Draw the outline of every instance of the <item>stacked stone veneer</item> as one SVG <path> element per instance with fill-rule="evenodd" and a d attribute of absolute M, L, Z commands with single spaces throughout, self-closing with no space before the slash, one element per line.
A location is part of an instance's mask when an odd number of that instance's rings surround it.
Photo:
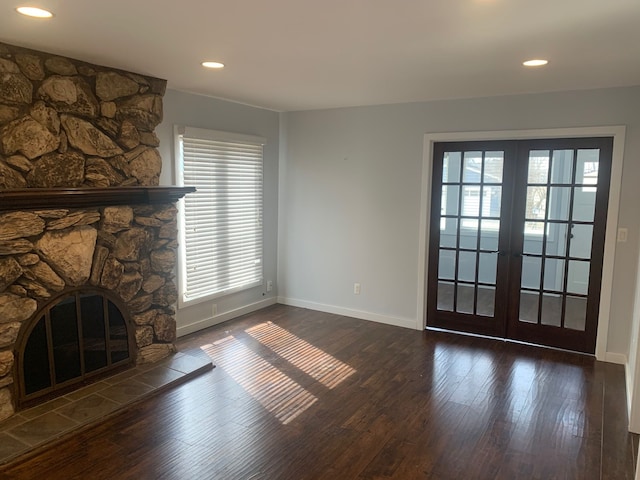
<path fill-rule="evenodd" d="M 0 189 L 141 186 L 157 185 L 162 164 L 157 148 L 159 141 L 153 130 L 162 121 L 162 99 L 167 85 L 164 81 L 0 43 Z M 176 208 L 172 205 L 130 205 L 80 209 L 49 209 L 0 212 L 0 420 L 13 414 L 14 346 L 20 331 L 37 310 L 63 290 L 87 286 L 97 286 L 108 289 L 120 297 L 135 325 L 138 363 L 158 360 L 173 352 L 176 329 L 173 305 L 178 297 L 173 278 L 176 242 Z"/>

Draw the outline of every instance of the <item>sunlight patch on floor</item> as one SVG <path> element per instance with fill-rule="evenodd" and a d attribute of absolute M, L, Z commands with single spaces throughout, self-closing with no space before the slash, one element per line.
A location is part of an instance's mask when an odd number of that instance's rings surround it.
<path fill-rule="evenodd" d="M 248 348 L 233 336 L 229 336 L 210 344 L 200 347 L 215 361 L 216 365 L 227 373 L 246 391 L 266 409 L 284 424 L 289 423 L 318 400 L 317 398 L 285 374 Z"/>
<path fill-rule="evenodd" d="M 305 341 L 284 329 L 270 322 L 266 322 L 244 330 L 251 336 L 299 369 L 329 389 L 334 388 L 355 372 L 353 368 L 320 349 Z"/>

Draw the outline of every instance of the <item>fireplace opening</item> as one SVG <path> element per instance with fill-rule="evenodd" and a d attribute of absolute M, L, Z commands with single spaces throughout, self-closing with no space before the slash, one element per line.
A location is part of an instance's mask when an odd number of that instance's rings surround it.
<path fill-rule="evenodd" d="M 124 309 L 118 306 L 119 301 L 104 289 L 84 289 L 64 293 L 35 314 L 17 344 L 17 407 L 23 408 L 71 390 L 96 379 L 126 368 L 133 365 L 135 343 Z"/>

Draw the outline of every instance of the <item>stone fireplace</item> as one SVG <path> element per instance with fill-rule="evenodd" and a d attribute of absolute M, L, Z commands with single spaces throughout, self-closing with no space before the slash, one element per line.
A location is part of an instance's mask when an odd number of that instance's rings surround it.
<path fill-rule="evenodd" d="M 67 387 L 75 377 L 83 382 L 109 365 L 137 364 L 157 361 L 173 353 L 176 333 L 174 304 L 177 298 L 174 275 L 177 228 L 175 201 L 189 190 L 157 186 L 162 163 L 157 147 L 160 143 L 153 130 L 162 121 L 162 99 L 166 86 L 166 81 L 0 43 L 0 420 L 9 417 L 33 397 L 34 383 L 44 382 L 46 394 L 51 383 Z M 107 314 L 116 305 L 122 316 L 103 325 L 103 333 L 91 322 L 102 307 Z M 79 358 L 72 371 L 57 375 L 63 363 L 61 345 Z M 47 344 L 53 351 L 30 360 L 25 360 L 25 350 L 38 352 Z M 105 357 L 97 361 L 90 348 L 102 350 Z M 63 311 L 72 312 L 73 319 L 57 320 Z M 74 306 L 55 310 L 59 302 L 72 302 Z M 123 341 L 128 345 L 126 358 L 121 356 Z M 24 378 L 37 371 L 42 379 Z M 29 339 L 33 332 L 42 338 Z M 51 375 L 41 373 L 49 367 Z"/>

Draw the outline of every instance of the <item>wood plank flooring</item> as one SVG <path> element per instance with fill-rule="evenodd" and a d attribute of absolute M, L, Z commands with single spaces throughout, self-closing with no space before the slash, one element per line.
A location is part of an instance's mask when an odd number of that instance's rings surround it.
<path fill-rule="evenodd" d="M 127 411 L 35 455 L 1 468 L 0 479 L 310 479 L 434 479 L 438 480 L 505 479 L 633 479 L 635 437 L 627 432 L 623 367 L 602 363 L 586 356 L 491 340 L 436 332 L 420 332 L 292 307 L 278 305 L 179 340 L 179 348 L 201 347 L 212 357 L 217 368 L 183 385 L 134 406 Z"/>

